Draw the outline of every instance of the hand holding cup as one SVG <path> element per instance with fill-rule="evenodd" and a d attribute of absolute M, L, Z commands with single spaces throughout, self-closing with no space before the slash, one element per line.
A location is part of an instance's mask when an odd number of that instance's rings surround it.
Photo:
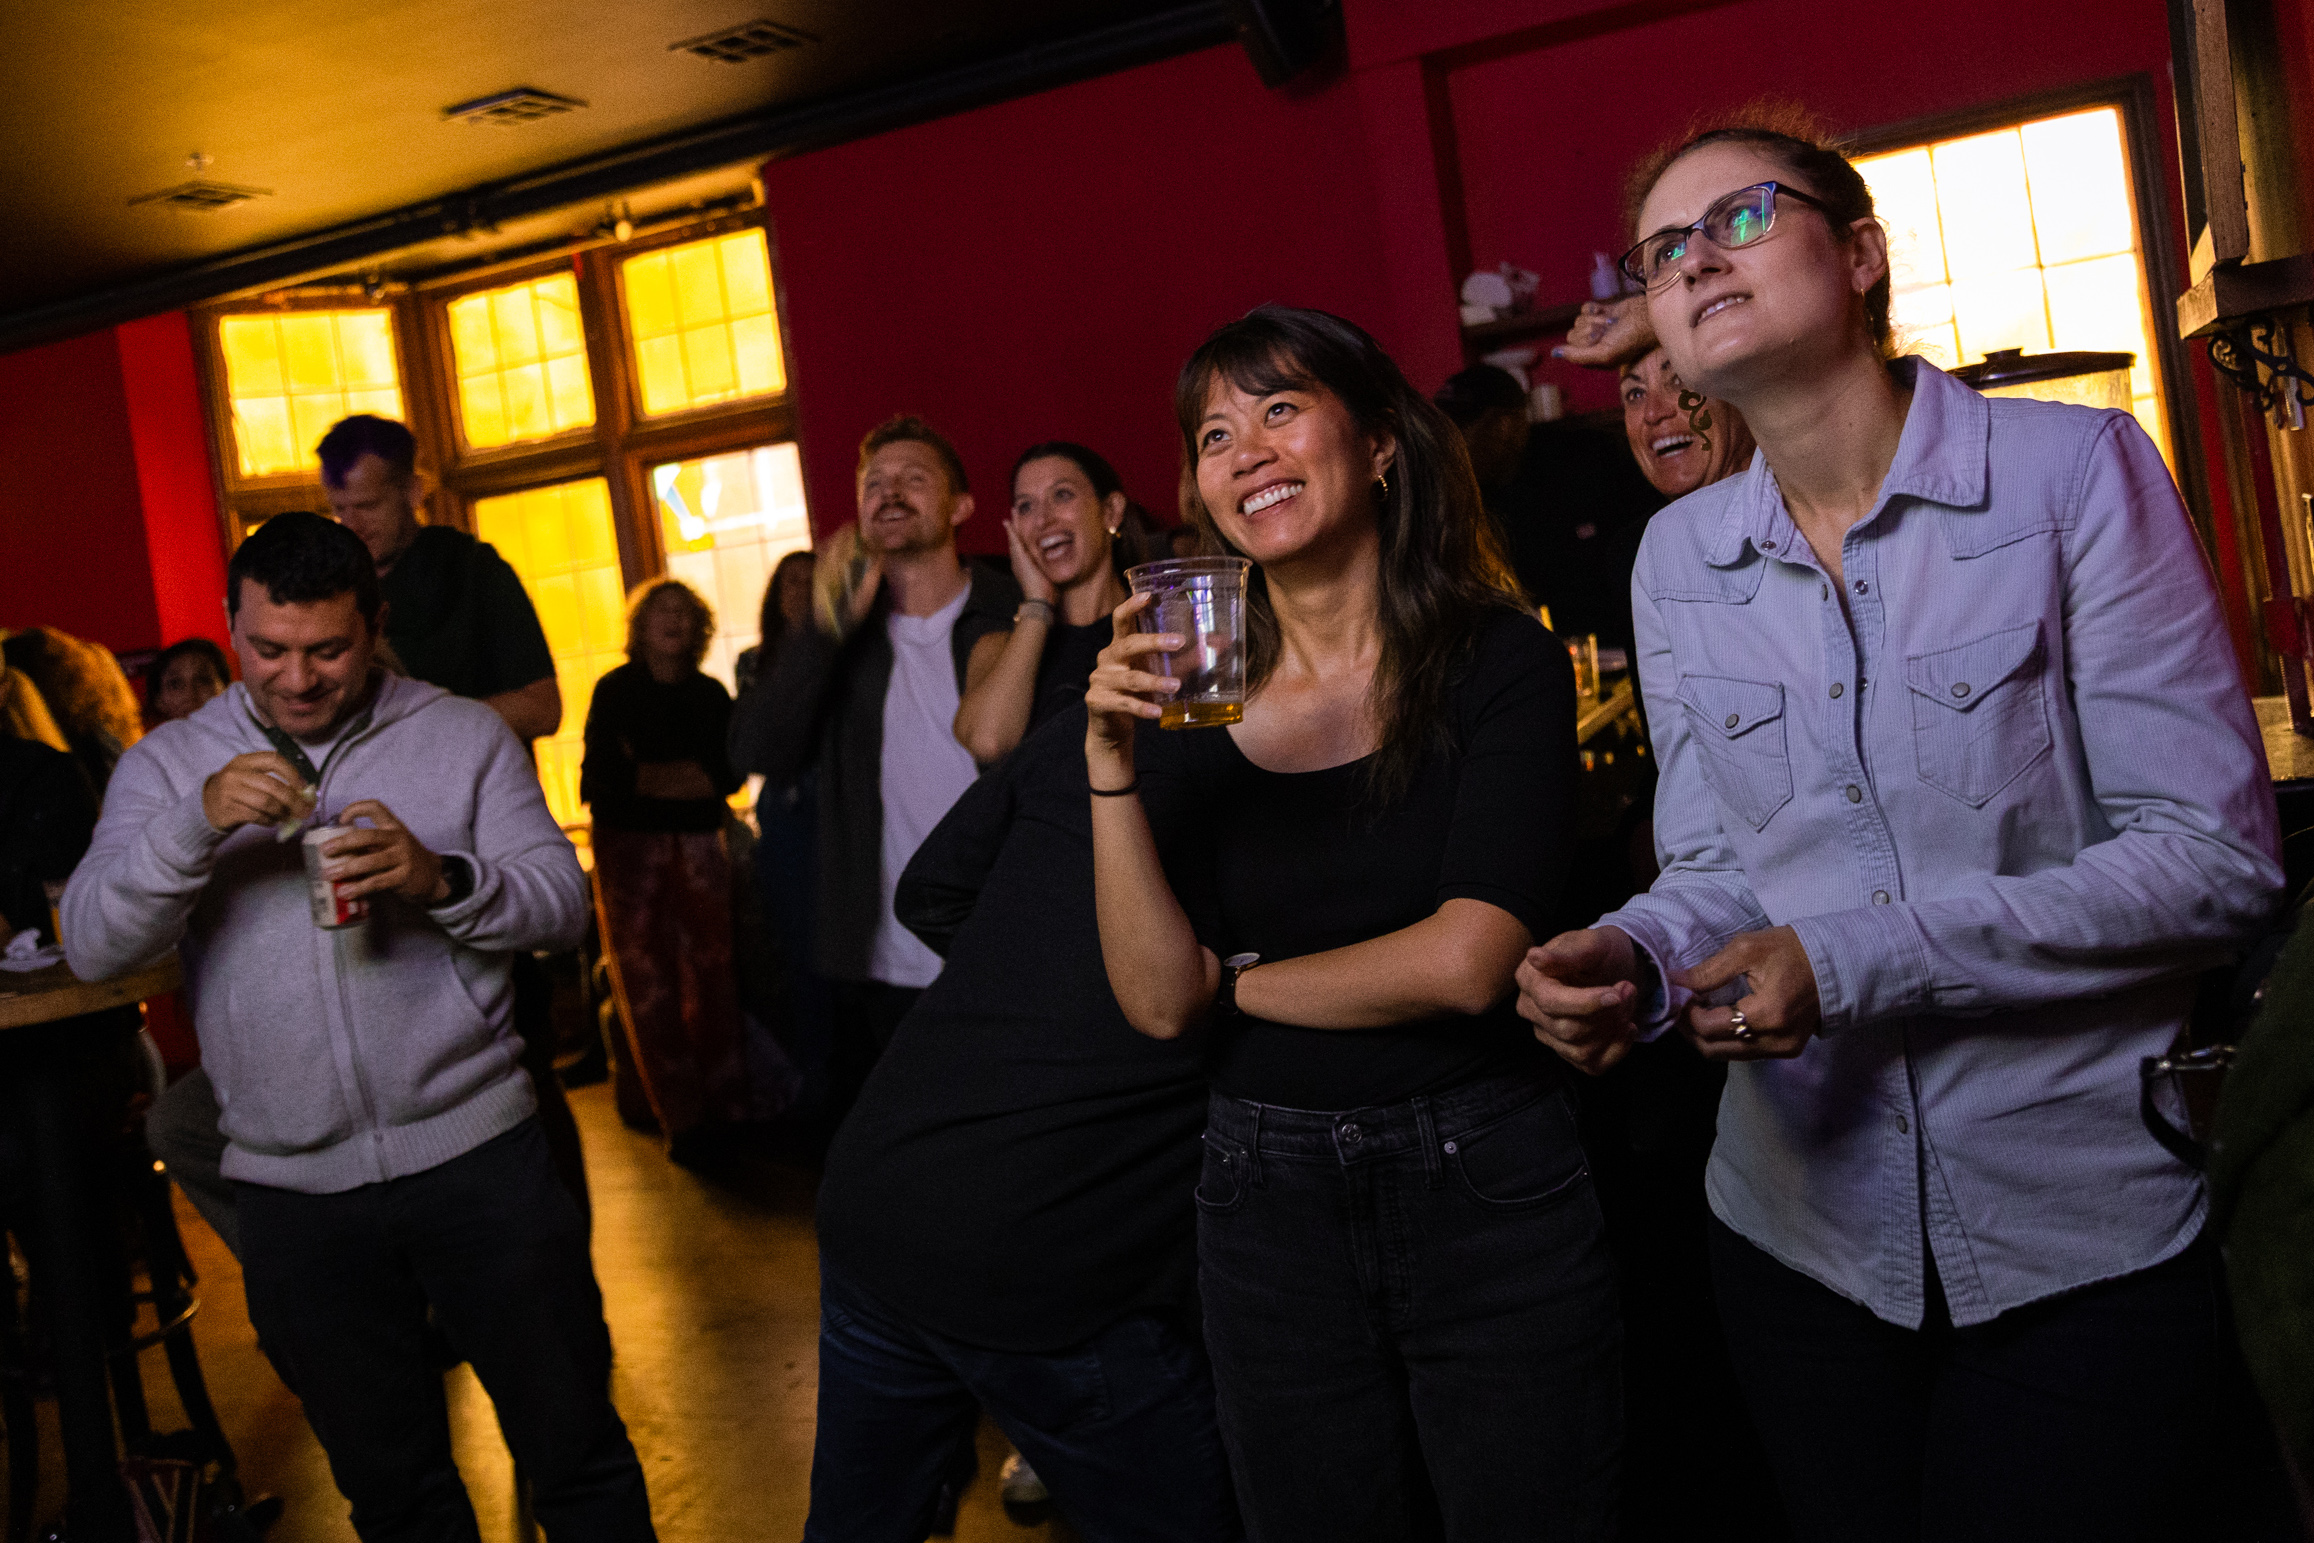
<path fill-rule="evenodd" d="M 440 857 L 418 841 L 383 802 L 363 799 L 346 807 L 337 818 L 347 825 L 360 818 L 371 822 L 365 827 L 355 827 L 325 847 L 322 854 L 329 862 L 328 876 L 338 883 L 346 900 L 391 893 L 420 906 L 438 903 L 450 893 Z"/>
<path fill-rule="evenodd" d="M 1153 673 L 1145 667 L 1154 656 L 1180 650 L 1187 641 L 1179 635 L 1138 631 L 1137 618 L 1154 599 L 1146 593 L 1131 596 L 1112 612 L 1114 639 L 1100 654 L 1087 691 L 1088 727 L 1087 756 L 1096 771 L 1121 764 L 1125 781 L 1131 778 L 1133 737 L 1140 719 L 1155 721 L 1162 717 L 1164 703 L 1180 689 L 1178 678 Z"/>

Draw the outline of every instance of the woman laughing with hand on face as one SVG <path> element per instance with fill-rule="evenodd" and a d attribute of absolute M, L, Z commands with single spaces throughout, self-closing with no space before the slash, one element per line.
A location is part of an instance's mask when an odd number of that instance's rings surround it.
<path fill-rule="evenodd" d="M 2199 1534 L 2165 1520 L 2221 1349 L 2201 1181 L 2141 1126 L 2138 1063 L 2169 1049 L 2188 1013 L 2194 977 L 2261 930 L 2279 886 L 2273 796 L 2207 569 L 2161 456 L 2128 413 L 1980 396 L 1918 357 L 1890 360 L 1888 243 L 1855 167 L 1811 138 L 1742 125 L 1700 135 L 1651 168 L 1625 264 L 1680 382 L 1739 411 L 1763 453 L 1746 471 L 1693 492 L 1654 518 L 1633 578 L 1638 664 L 1659 759 L 1657 883 L 1591 929 L 1551 939 L 1520 967 L 1521 1010 L 1561 1055 L 1590 1071 L 1613 1063 L 1636 1035 L 1676 1027 L 1730 1070 L 1707 1179 L 1714 1281 L 1733 1359 L 1798 1539 L 2128 1539 Z"/>
<path fill-rule="evenodd" d="M 1128 594 L 1121 572 L 1128 563 L 1144 560 L 1126 523 L 1132 507 L 1117 474 L 1106 460 L 1087 447 L 1064 440 L 1034 444 L 1017 459 L 1012 477 L 1012 512 L 1005 525 L 1013 575 L 1023 594 L 1011 631 L 983 636 L 974 647 L 955 724 L 956 737 L 984 767 L 1004 757 L 1045 717 L 1081 702 L 1099 653 L 1113 635 L 1108 615 Z"/>

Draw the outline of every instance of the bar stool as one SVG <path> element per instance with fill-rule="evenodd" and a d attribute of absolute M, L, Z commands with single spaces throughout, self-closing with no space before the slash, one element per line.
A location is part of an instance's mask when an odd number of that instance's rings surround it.
<path fill-rule="evenodd" d="M 145 1144 L 141 1116 L 124 1120 L 106 1150 L 93 1190 L 119 1242 L 117 1275 L 107 1266 L 98 1315 L 104 1322 L 105 1371 L 120 1445 L 121 1471 L 139 1537 L 170 1539 L 200 1534 L 223 1543 L 255 1543 L 282 1509 L 278 1499 L 246 1500 L 238 1480 L 236 1459 L 207 1391 L 190 1327 L 199 1309 L 196 1278 L 176 1227 L 169 1181 Z M 6 1543 L 32 1543 L 35 1534 L 39 1462 L 35 1399 L 53 1375 L 51 1359 L 25 1290 L 11 1268 L 0 1288 L 0 1421 L 5 1421 L 7 1462 Z M 154 1429 L 142 1382 L 138 1356 L 156 1345 L 164 1351 L 177 1397 L 192 1424 L 186 1431 L 162 1432 Z M 159 1087 L 159 1059 L 149 1039 L 140 1033 L 138 1059 L 147 1093 Z"/>

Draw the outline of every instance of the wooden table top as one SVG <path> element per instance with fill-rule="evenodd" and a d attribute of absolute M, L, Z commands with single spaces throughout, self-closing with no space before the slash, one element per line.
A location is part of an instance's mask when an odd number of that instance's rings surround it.
<path fill-rule="evenodd" d="M 183 981 L 178 960 L 173 953 L 161 961 L 136 972 L 104 982 L 81 982 L 63 963 L 33 972 L 0 972 L 0 1030 L 25 1027 L 138 1002 L 176 989 Z"/>
<path fill-rule="evenodd" d="M 2314 779 L 2314 739 L 2296 734 L 2291 727 L 2287 698 L 2277 696 L 2254 699 L 2273 780 L 2277 783 L 2290 783 Z"/>

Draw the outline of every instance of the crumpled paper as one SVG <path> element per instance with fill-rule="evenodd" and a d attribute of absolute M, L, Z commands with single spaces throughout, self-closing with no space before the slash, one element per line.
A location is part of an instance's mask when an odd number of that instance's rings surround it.
<path fill-rule="evenodd" d="M 63 947 L 53 944 L 42 946 L 38 932 L 28 928 L 13 935 L 0 955 L 0 970 L 23 973 L 44 969 L 63 962 L 65 957 Z"/>

